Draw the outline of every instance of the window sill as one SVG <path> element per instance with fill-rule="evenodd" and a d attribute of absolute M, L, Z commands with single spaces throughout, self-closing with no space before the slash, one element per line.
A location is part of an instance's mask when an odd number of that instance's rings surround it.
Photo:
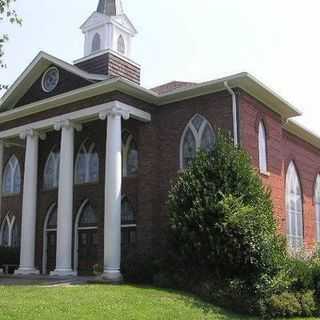
<path fill-rule="evenodd" d="M 20 196 L 20 193 L 3 193 L 2 196 L 2 198 L 5 198 L 16 197 Z"/>
<path fill-rule="evenodd" d="M 270 172 L 260 171 L 260 175 L 267 177 L 270 177 L 271 173 L 270 175 Z"/>

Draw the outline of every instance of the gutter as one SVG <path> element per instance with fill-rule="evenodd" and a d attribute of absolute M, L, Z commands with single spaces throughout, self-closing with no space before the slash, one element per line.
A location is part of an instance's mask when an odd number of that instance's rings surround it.
<path fill-rule="evenodd" d="M 233 122 L 234 141 L 234 145 L 237 146 L 238 146 L 238 123 L 237 104 L 237 98 L 235 93 L 228 84 L 227 80 L 226 82 L 225 80 L 224 85 L 225 87 L 231 95 L 232 97 L 232 104 Z"/>

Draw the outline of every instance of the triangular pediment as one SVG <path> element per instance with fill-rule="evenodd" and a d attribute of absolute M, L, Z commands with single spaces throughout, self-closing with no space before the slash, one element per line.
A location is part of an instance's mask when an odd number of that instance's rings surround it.
<path fill-rule="evenodd" d="M 91 74 L 82 70 L 77 67 L 52 56 L 44 52 L 40 52 L 31 63 L 8 90 L 0 100 L 0 110 L 8 110 L 20 106 L 44 99 L 88 85 L 98 81 L 106 80 L 106 76 Z M 55 89 L 49 93 L 44 91 L 42 87 L 42 79 L 44 74 L 49 68 L 55 66 L 59 72 L 59 81 Z"/>
<path fill-rule="evenodd" d="M 137 34 L 137 30 L 136 29 L 126 14 L 121 14 L 123 15 L 114 16 L 110 19 L 114 22 L 119 26 L 123 28 L 129 33 L 133 35 Z"/>
<path fill-rule="evenodd" d="M 91 29 L 107 23 L 110 22 L 110 17 L 107 16 L 103 14 L 96 12 L 95 12 L 90 15 L 90 17 L 81 25 L 80 29 L 84 32 L 85 32 Z"/>

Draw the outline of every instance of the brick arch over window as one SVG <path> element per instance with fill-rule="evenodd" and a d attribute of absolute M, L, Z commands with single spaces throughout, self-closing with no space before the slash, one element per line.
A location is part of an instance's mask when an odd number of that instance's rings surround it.
<path fill-rule="evenodd" d="M 99 157 L 94 143 L 87 138 L 81 145 L 77 154 L 75 165 L 75 183 L 78 184 L 91 183 L 99 181 Z"/>
<path fill-rule="evenodd" d="M 13 154 L 7 163 L 4 170 L 3 179 L 3 186 L 2 186 L 4 195 L 5 194 L 16 194 L 20 193 L 21 187 L 21 171 L 19 162 L 16 156 Z"/>
<path fill-rule="evenodd" d="M 295 163 L 291 161 L 288 166 L 286 176 L 286 200 L 287 222 L 287 230 L 288 244 L 290 249 L 294 251 L 300 250 L 304 244 L 304 234 L 303 211 L 303 195 L 301 185 L 301 183 Z"/>
<path fill-rule="evenodd" d="M 183 169 L 187 167 L 195 158 L 198 151 L 201 150 L 208 151 L 212 150 L 215 142 L 216 136 L 214 131 L 211 125 L 207 119 L 203 116 L 199 114 L 194 115 L 185 128 L 181 138 L 180 145 L 180 168 Z"/>

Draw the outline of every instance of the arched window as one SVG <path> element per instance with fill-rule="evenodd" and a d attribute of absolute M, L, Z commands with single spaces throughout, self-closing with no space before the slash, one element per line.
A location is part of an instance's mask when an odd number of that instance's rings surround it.
<path fill-rule="evenodd" d="M 79 227 L 96 227 L 97 225 L 97 220 L 96 215 L 94 210 L 91 206 L 90 204 L 87 204 L 83 210 L 79 221 Z"/>
<path fill-rule="evenodd" d="M 298 175 L 295 166 L 293 162 L 291 162 L 288 168 L 286 179 L 286 206 L 288 218 L 288 244 L 291 249 L 295 251 L 301 249 L 303 246 L 304 241 L 303 236 L 303 217 L 302 196 L 301 187 Z"/>
<path fill-rule="evenodd" d="M 59 177 L 59 172 L 60 154 L 57 148 L 55 147 L 50 153 L 47 159 L 44 170 L 44 189 L 53 189 L 58 187 Z"/>
<path fill-rule="evenodd" d="M 215 142 L 215 134 L 211 126 L 207 120 L 201 115 L 197 114 L 191 120 L 186 127 L 182 136 L 180 147 L 180 166 L 182 169 L 190 165 L 195 158 L 198 151 L 201 150 L 208 151 L 208 152 L 212 150 Z"/>
<path fill-rule="evenodd" d="M 78 184 L 97 182 L 99 177 L 99 159 L 98 155 L 96 151 L 95 144 L 90 142 L 89 140 L 86 140 L 81 146 L 77 155 L 75 167 L 75 183 Z"/>
<path fill-rule="evenodd" d="M 122 197 L 121 212 L 121 243 L 122 249 L 124 252 L 125 255 L 131 246 L 135 244 L 136 240 L 136 216 L 135 212 L 130 203 L 126 197 Z"/>
<path fill-rule="evenodd" d="M 125 50 L 126 50 L 125 46 L 125 42 L 123 37 L 121 34 L 118 38 L 118 44 L 117 42 L 118 51 L 119 53 L 124 54 L 125 54 Z"/>
<path fill-rule="evenodd" d="M 11 246 L 15 248 L 19 247 L 20 246 L 20 242 L 18 230 L 17 222 L 14 222 L 11 234 Z"/>
<path fill-rule="evenodd" d="M 126 130 L 124 130 L 122 134 L 122 142 L 123 164 L 123 175 L 124 177 L 137 175 L 138 170 L 138 149 L 134 139 L 132 135 Z"/>
<path fill-rule="evenodd" d="M 267 173 L 267 139 L 266 130 L 263 122 L 261 121 L 260 121 L 258 130 L 259 132 L 258 133 L 259 153 L 259 164 L 260 172 L 265 173 Z"/>
<path fill-rule="evenodd" d="M 10 219 L 9 215 L 7 215 L 4 219 L 0 229 L 0 246 L 7 247 L 17 247 L 20 245 L 18 235 L 18 229 L 15 216 L 14 216 Z"/>
<path fill-rule="evenodd" d="M 8 216 L 6 216 L 1 226 L 0 238 L 0 242 L 1 246 L 5 247 L 9 247 L 10 243 L 10 221 Z"/>
<path fill-rule="evenodd" d="M 320 177 L 319 173 L 316 180 L 315 189 L 315 200 L 316 218 L 316 227 L 317 241 L 319 245 L 320 243 Z"/>
<path fill-rule="evenodd" d="M 4 172 L 3 181 L 3 190 L 4 194 L 15 194 L 20 192 L 21 184 L 21 174 L 19 162 L 15 155 L 13 155 L 10 159 L 6 165 Z"/>
<path fill-rule="evenodd" d="M 101 48 L 101 38 L 99 33 L 96 33 L 93 38 L 92 43 L 92 52 L 95 52 L 100 50 Z"/>

